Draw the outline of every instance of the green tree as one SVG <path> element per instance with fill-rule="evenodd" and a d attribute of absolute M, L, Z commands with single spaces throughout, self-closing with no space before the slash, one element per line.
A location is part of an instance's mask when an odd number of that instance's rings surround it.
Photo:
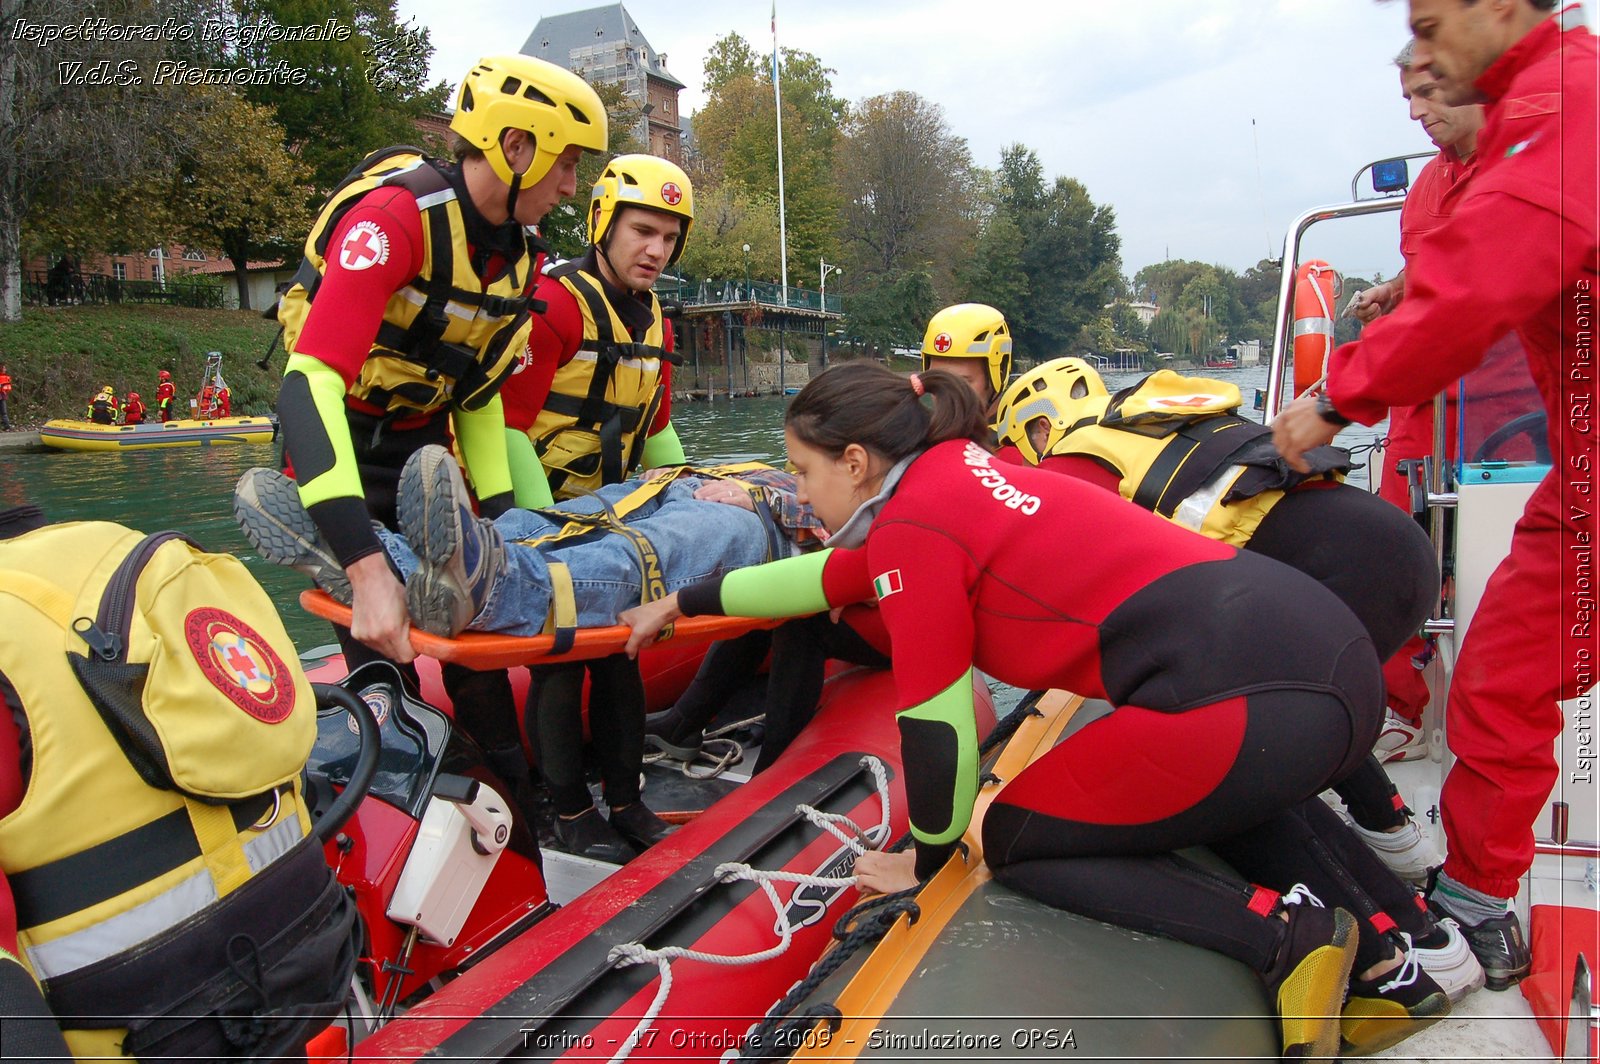
<path fill-rule="evenodd" d="M 678 265 L 678 270 L 689 277 L 744 281 L 747 271 L 752 278 L 770 278 L 778 269 L 780 251 L 776 203 L 747 192 L 735 184 L 696 190 L 696 217 L 690 237 Z M 745 244 L 751 246 L 748 258 L 743 250 Z"/>
<path fill-rule="evenodd" d="M 1022 259 L 1023 239 L 1021 231 L 1008 210 L 996 208 L 981 222 L 972 253 L 962 258 L 957 265 L 957 301 L 985 303 L 1000 309 L 1013 329 L 1025 318 L 1030 298 L 1031 284 Z"/>
<path fill-rule="evenodd" d="M 25 227 L 37 235 L 49 231 L 49 217 L 59 211 L 79 211 L 79 219 L 90 216 L 82 207 L 96 193 L 136 184 L 170 166 L 169 131 L 182 126 L 186 96 L 150 85 L 158 62 L 174 55 L 174 40 L 168 35 L 155 40 L 45 39 L 29 34 L 51 26 L 78 26 L 85 18 L 104 17 L 109 24 L 159 24 L 166 10 L 141 0 L 6 0 L 0 15 L 0 322 L 21 319 L 21 260 Z M 173 3 L 174 17 L 185 18 L 189 5 Z"/>
<path fill-rule="evenodd" d="M 324 195 L 367 153 L 387 145 L 414 143 L 419 135 L 414 119 L 444 107 L 449 95 L 447 83 L 427 84 L 427 64 L 433 50 L 427 30 L 399 20 L 395 0 L 235 0 L 229 13 L 234 31 L 215 35 L 224 47 L 214 61 L 234 65 L 304 72 L 304 79 L 276 79 L 244 89 L 248 101 L 273 108 L 289 145 L 312 167 L 315 192 Z M 316 25 L 329 21 L 351 31 L 345 39 L 281 41 L 264 40 L 247 32 L 250 27 Z"/>
<path fill-rule="evenodd" d="M 954 288 L 954 264 L 966 257 L 959 252 L 972 244 L 975 224 L 961 206 L 969 201 L 972 183 L 970 155 L 965 140 L 948 130 L 940 107 L 913 93 L 897 92 L 866 100 L 854 108 L 839 146 L 836 169 L 840 198 L 839 231 L 852 275 L 867 279 L 876 274 L 892 275 L 931 262 L 935 289 L 947 292 Z"/>
<path fill-rule="evenodd" d="M 737 34 L 731 34 L 714 43 L 706 63 L 707 102 L 693 119 L 698 155 L 693 176 L 699 188 L 731 183 L 754 195 L 778 202 L 777 119 L 769 58 L 759 55 Z M 784 198 L 791 276 L 807 277 L 821 256 L 828 252 L 836 225 L 838 207 L 832 173 L 835 144 L 847 105 L 832 95 L 829 69 L 810 53 L 783 48 L 781 70 L 783 106 Z"/>
<path fill-rule="evenodd" d="M 930 271 L 924 266 L 903 270 L 894 275 L 880 274 L 859 286 L 853 286 L 851 298 L 847 306 L 846 333 L 881 353 L 886 353 L 896 348 L 919 346 L 928 321 L 940 306 Z"/>
<path fill-rule="evenodd" d="M 1055 357 L 1072 344 L 1082 327 L 1101 316 L 1104 307 L 1121 288 L 1120 243 L 1111 206 L 1095 204 L 1080 181 L 1060 176 L 1047 186 L 1037 153 L 1017 143 L 1003 150 L 996 193 L 997 207 L 1013 220 L 1022 238 L 1021 262 L 1030 282 L 1029 302 L 1017 321 L 1010 322 L 1020 355 L 1036 360 Z"/>
<path fill-rule="evenodd" d="M 294 256 L 314 218 L 309 208 L 311 168 L 284 148 L 280 129 L 270 108 L 251 104 L 225 90 L 195 88 L 202 102 L 190 134 L 178 157 L 175 178 L 166 199 L 176 239 L 197 247 L 218 248 L 232 261 L 241 309 L 250 309 L 246 266 L 251 259 L 282 259 Z"/>

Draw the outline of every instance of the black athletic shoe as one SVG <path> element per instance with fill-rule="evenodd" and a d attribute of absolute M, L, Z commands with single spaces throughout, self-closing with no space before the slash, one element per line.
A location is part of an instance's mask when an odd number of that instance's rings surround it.
<path fill-rule="evenodd" d="M 1341 1020 L 1342 1049 L 1344 1053 L 1362 1055 L 1379 1052 L 1395 1045 L 1448 1015 L 1451 1007 L 1446 992 L 1421 965 L 1416 950 L 1407 952 L 1400 967 L 1368 981 L 1352 977 Z"/>
<path fill-rule="evenodd" d="M 665 838 L 675 830 L 675 826 L 660 818 L 640 801 L 620 809 L 612 809 L 609 823 L 615 832 L 632 844 L 637 851 L 642 852 Z"/>
<path fill-rule="evenodd" d="M 591 808 L 575 818 L 557 817 L 555 821 L 556 849 L 567 853 L 613 864 L 624 864 L 635 855 L 633 848 L 600 814 L 597 808 Z"/>
<path fill-rule="evenodd" d="M 1504 991 L 1514 986 L 1527 976 L 1531 968 L 1531 952 L 1515 912 L 1509 910 L 1501 916 L 1473 925 L 1465 923 L 1430 899 L 1430 905 L 1440 914 L 1457 920 L 1462 934 L 1484 970 L 1486 988 L 1492 991 Z"/>

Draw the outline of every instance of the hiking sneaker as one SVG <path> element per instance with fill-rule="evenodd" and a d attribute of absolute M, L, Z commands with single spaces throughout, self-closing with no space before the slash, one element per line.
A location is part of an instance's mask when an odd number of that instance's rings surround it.
<path fill-rule="evenodd" d="M 1491 991 L 1502 991 L 1518 984 L 1531 970 L 1531 953 L 1515 912 L 1509 910 L 1500 916 L 1472 925 L 1453 916 L 1430 896 L 1429 904 L 1441 921 L 1447 918 L 1457 923 L 1460 931 L 1485 973 L 1485 986 Z"/>
<path fill-rule="evenodd" d="M 1398 832 L 1387 832 L 1370 830 L 1352 822 L 1351 828 L 1396 876 L 1410 884 L 1420 887 L 1426 883 L 1430 872 L 1442 863 L 1442 859 L 1430 841 L 1424 836 L 1415 820 L 1408 818 Z"/>
<path fill-rule="evenodd" d="M 1262 978 L 1279 1011 L 1284 1059 L 1331 1059 L 1338 1051 L 1341 1029 L 1341 1012 L 1357 947 L 1358 927 L 1355 918 L 1344 909 L 1328 909 L 1303 885 L 1298 884 L 1281 897 L 1289 921 L 1277 956 Z"/>
<path fill-rule="evenodd" d="M 1340 1022 L 1343 1052 L 1357 1054 L 1375 1053 L 1391 1047 L 1448 1015 L 1451 1007 L 1447 994 L 1422 966 L 1415 950 L 1408 950 L 1398 968 L 1368 980 L 1352 978 Z"/>
<path fill-rule="evenodd" d="M 245 537 L 258 553 L 268 561 L 293 568 L 309 577 L 324 591 L 337 601 L 348 606 L 353 600 L 348 577 L 301 501 L 297 483 L 280 471 L 256 466 L 246 471 L 237 482 L 233 497 L 232 511 Z"/>
<path fill-rule="evenodd" d="M 1444 935 L 1444 942 L 1432 948 L 1414 944 L 1410 935 L 1401 932 L 1409 951 L 1415 956 L 1422 967 L 1446 994 L 1452 1005 L 1458 1003 L 1468 995 L 1485 985 L 1485 972 L 1462 933 L 1456 920 L 1448 917 L 1439 920 L 1433 938 Z"/>
<path fill-rule="evenodd" d="M 397 515 L 400 528 L 418 559 L 418 566 L 407 582 L 407 606 L 414 623 L 432 634 L 452 637 L 468 627 L 483 609 L 494 583 L 504 569 L 504 542 L 491 523 L 474 515 L 471 497 L 454 457 L 441 446 L 431 445 L 419 449 L 406 462 L 398 484 Z"/>
<path fill-rule="evenodd" d="M 1384 726 L 1373 747 L 1373 753 L 1381 763 L 1413 761 L 1428 755 L 1427 739 L 1422 729 L 1388 710 L 1385 717 Z"/>

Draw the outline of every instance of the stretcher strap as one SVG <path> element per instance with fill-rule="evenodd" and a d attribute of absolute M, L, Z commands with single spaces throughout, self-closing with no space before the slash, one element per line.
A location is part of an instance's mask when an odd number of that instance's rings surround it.
<path fill-rule="evenodd" d="M 553 637 L 551 653 L 562 654 L 571 649 L 575 639 L 577 627 L 577 611 L 573 581 L 569 568 L 565 563 L 550 561 L 548 567 L 550 582 L 550 612 L 542 633 Z"/>

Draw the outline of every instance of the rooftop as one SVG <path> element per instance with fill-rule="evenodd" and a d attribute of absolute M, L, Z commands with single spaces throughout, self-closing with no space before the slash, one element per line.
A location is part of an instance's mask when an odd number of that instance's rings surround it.
<path fill-rule="evenodd" d="M 584 49 L 624 43 L 637 53 L 645 73 L 681 89 L 685 87 L 665 66 L 666 57 L 653 48 L 621 2 L 567 13 L 542 17 L 521 49 L 521 53 L 544 59 L 570 69 L 575 66 L 574 53 Z"/>

